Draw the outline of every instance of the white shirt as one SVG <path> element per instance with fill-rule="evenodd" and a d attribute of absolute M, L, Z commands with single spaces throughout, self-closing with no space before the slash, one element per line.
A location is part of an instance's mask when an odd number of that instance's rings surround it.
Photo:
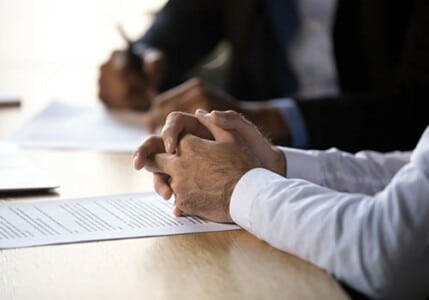
<path fill-rule="evenodd" d="M 258 168 L 248 171 L 237 183 L 231 199 L 230 210 L 233 220 L 245 229 L 277 248 L 294 254 L 319 266 L 350 286 L 372 297 L 379 299 L 421 299 L 429 294 L 429 126 L 412 154 L 396 152 L 382 155 L 374 152 L 363 152 L 353 155 L 334 149 L 327 151 L 309 151 L 281 148 L 287 159 L 287 179 L 265 169 Z"/>
<path fill-rule="evenodd" d="M 297 95 L 304 97 L 314 97 L 330 95 L 336 95 L 338 92 L 337 72 L 334 60 L 333 50 L 332 33 L 334 14 L 337 0 L 296 0 L 298 18 L 300 26 L 295 37 L 286 48 L 286 58 L 294 74 L 296 75 L 298 83 L 298 90 Z"/>
<path fill-rule="evenodd" d="M 323 96 L 333 96 L 339 93 L 336 65 L 334 59 L 334 55 L 332 35 L 334 16 L 337 3 L 337 0 L 299 0 L 296 1 L 299 26 L 297 34 L 286 47 L 286 59 L 297 79 L 298 83 L 298 90 L 296 96 L 307 98 L 315 98 Z M 292 147 L 305 148 L 308 144 L 308 134 L 303 120 L 298 108 L 292 100 L 288 99 L 282 99 L 282 101 L 277 101 L 279 110 L 282 114 L 285 122 L 288 126 L 292 139 Z"/>

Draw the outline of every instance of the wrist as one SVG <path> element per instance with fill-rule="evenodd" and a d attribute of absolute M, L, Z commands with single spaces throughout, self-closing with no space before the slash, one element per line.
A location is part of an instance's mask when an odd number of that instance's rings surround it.
<path fill-rule="evenodd" d="M 286 176 L 287 168 L 287 160 L 285 156 L 282 151 L 275 146 L 272 146 L 273 154 L 274 152 L 273 159 L 271 165 L 270 170 L 284 177 Z"/>
<path fill-rule="evenodd" d="M 275 112 L 269 110 L 276 108 L 267 107 L 263 107 L 263 105 L 268 106 L 264 103 L 260 106 L 254 106 L 254 103 L 246 103 L 240 100 L 240 108 L 238 111 L 243 114 L 260 129 L 267 130 L 268 127 L 270 131 L 263 131 L 266 135 L 268 133 L 270 138 L 276 140 L 280 137 L 281 139 L 291 141 L 289 140 L 287 127 L 281 127 L 284 122 L 280 113 L 280 119 L 274 117 L 274 123 L 270 120 Z M 267 159 L 262 161 L 263 167 L 276 173 L 282 176 L 286 176 L 287 163 L 286 158 L 283 153 L 278 147 L 271 145 L 269 141 L 267 141 L 268 145 L 272 149 L 268 150 L 269 154 L 264 157 Z M 274 128 L 277 128 L 280 127 L 281 132 L 274 135 L 270 134 Z"/>
<path fill-rule="evenodd" d="M 288 126 L 285 121 L 281 113 L 277 107 L 270 106 L 265 103 L 246 103 L 241 106 L 242 113 L 250 119 L 262 132 L 265 136 L 271 140 L 274 144 L 290 145 L 292 141 L 292 138 L 289 132 Z"/>

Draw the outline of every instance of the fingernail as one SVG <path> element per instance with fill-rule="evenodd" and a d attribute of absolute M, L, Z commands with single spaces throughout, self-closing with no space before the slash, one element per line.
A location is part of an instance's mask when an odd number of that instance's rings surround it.
<path fill-rule="evenodd" d="M 133 156 L 133 159 L 136 160 L 138 158 L 139 154 L 139 152 L 135 152 Z"/>
<path fill-rule="evenodd" d="M 215 123 L 219 125 L 223 125 L 227 124 L 227 118 L 225 114 L 221 112 L 217 111 L 213 111 L 212 113 L 212 117 Z"/>
<path fill-rule="evenodd" d="M 168 139 L 167 137 L 164 143 L 165 143 L 165 148 L 166 152 L 171 153 L 172 151 L 171 146 L 172 148 L 172 139 L 170 136 Z"/>
<path fill-rule="evenodd" d="M 197 109 L 196 112 L 196 114 L 205 115 L 209 113 L 205 110 L 203 109 Z"/>
<path fill-rule="evenodd" d="M 140 170 L 142 168 L 139 163 L 138 161 L 139 155 L 138 151 L 137 153 L 134 154 L 133 161 L 134 168 L 137 170 Z"/>
<path fill-rule="evenodd" d="M 227 123 L 227 119 L 226 115 L 222 114 L 217 114 L 217 119 L 220 124 L 224 124 Z"/>

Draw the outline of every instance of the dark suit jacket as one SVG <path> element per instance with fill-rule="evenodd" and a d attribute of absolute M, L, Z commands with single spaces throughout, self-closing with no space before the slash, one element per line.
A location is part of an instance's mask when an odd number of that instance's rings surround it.
<path fill-rule="evenodd" d="M 309 134 L 311 148 L 325 148 L 333 146 L 352 151 L 366 148 L 383 151 L 412 149 L 429 121 L 429 104 L 429 50 L 429 0 L 339 0 L 337 10 L 333 35 L 335 55 L 341 93 L 340 97 L 304 101 L 296 100 L 305 120 Z M 269 61 L 274 40 L 263 0 L 170 0 L 157 16 L 153 25 L 139 42 L 162 49 L 167 57 L 169 68 L 164 87 L 169 87 L 182 81 L 189 70 L 205 56 L 222 40 L 227 39 L 232 46 L 232 56 L 228 79 L 228 91 L 239 99 L 260 100 L 289 95 L 284 95 L 275 88 Z"/>

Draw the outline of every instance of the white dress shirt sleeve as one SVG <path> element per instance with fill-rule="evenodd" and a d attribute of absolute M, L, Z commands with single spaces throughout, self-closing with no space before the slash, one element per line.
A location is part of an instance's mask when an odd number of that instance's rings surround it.
<path fill-rule="evenodd" d="M 330 152 L 310 152 L 310 156 L 319 157 L 306 167 L 308 174 L 295 165 L 296 170 L 291 170 L 291 157 L 288 157 L 288 176 L 300 176 L 305 179 L 285 178 L 264 169 L 253 169 L 246 173 L 236 185 L 230 202 L 230 212 L 234 221 L 244 228 L 277 248 L 294 254 L 327 270 L 340 280 L 371 297 L 379 299 L 418 299 L 429 295 L 429 130 L 428 128 L 412 155 L 409 163 L 403 164 L 409 156 L 397 153 L 390 154 L 385 157 L 368 152 L 354 156 L 334 150 Z M 378 176 L 387 177 L 381 179 L 375 184 L 370 182 Z M 391 176 L 401 165 L 405 165 L 393 177 Z M 332 189 L 354 191 L 352 193 L 339 192 Z M 375 187 L 385 187 L 375 194 Z M 361 171 L 369 180 L 362 180 Z M 354 175 L 358 183 L 351 182 Z M 358 193 L 361 185 L 364 193 Z M 312 174 L 313 170 L 320 173 Z"/>
<path fill-rule="evenodd" d="M 411 152 L 394 152 L 382 154 L 372 151 L 364 151 L 353 154 L 340 151 L 335 148 L 330 149 L 326 151 L 308 150 L 302 150 L 283 147 L 278 147 L 284 154 L 287 160 L 287 178 L 300 178 L 338 191 L 363 193 L 371 195 L 381 190 L 388 184 L 399 169 L 409 162 L 410 158 Z"/>

